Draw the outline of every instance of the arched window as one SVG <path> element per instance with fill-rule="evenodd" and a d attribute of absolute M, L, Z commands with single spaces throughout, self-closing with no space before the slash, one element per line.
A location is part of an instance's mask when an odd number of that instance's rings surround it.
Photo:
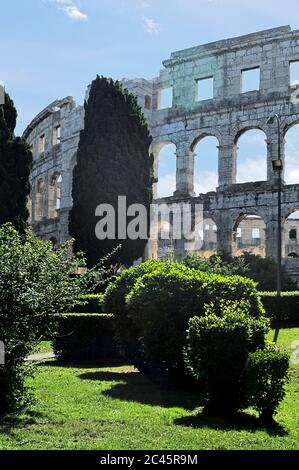
<path fill-rule="evenodd" d="M 285 135 L 285 170 L 284 179 L 287 184 L 294 184 L 299 183 L 299 123 L 290 128 Z"/>
<path fill-rule="evenodd" d="M 157 174 L 158 178 L 157 187 L 157 197 L 159 198 L 172 196 L 176 189 L 176 146 L 171 143 L 165 143 L 162 147 L 158 155 L 158 163 L 157 161 L 158 169 Z"/>
<path fill-rule="evenodd" d="M 151 97 L 148 95 L 145 96 L 144 104 L 146 109 L 151 109 Z"/>
<path fill-rule="evenodd" d="M 252 214 L 240 214 L 240 215 L 235 224 L 233 230 L 233 256 L 239 256 L 245 252 L 249 252 L 260 256 L 265 257 L 265 237 L 266 227 L 265 223 L 262 218 L 256 215 Z"/>
<path fill-rule="evenodd" d="M 239 136 L 238 136 L 236 141 L 237 151 L 237 160 L 236 165 L 237 169 L 236 182 L 240 183 L 260 181 L 267 181 L 267 149 L 266 136 L 264 132 L 258 129 L 251 129 L 244 132 Z"/>
<path fill-rule="evenodd" d="M 61 189 L 62 177 L 60 173 L 59 172 L 55 172 L 51 178 L 50 180 L 49 191 L 48 199 L 49 205 L 49 218 L 52 219 L 58 217 L 58 212 L 60 208 L 61 204 Z"/>
<path fill-rule="evenodd" d="M 194 170 L 194 189 L 196 194 L 202 193 L 206 193 L 210 191 L 215 191 L 218 185 L 218 149 L 219 143 L 216 137 L 210 136 L 206 136 L 198 141 L 193 147 L 195 153 Z"/>
<path fill-rule="evenodd" d="M 289 232 L 289 239 L 292 240 L 297 240 L 297 229 L 291 229 Z"/>
<path fill-rule="evenodd" d="M 216 224 L 213 219 L 209 218 L 207 218 L 203 220 L 203 232 L 202 230 L 203 238 L 203 245 L 201 251 L 205 252 L 203 254 L 205 258 L 209 257 L 217 253 L 217 237 L 218 229 Z"/>
<path fill-rule="evenodd" d="M 299 228 L 299 210 L 293 210 L 291 214 L 286 218 L 284 226 L 284 233 L 287 233 L 284 241 L 285 245 L 285 256 L 290 257 L 294 257 L 294 253 L 299 257 L 299 242 L 298 238 Z"/>
<path fill-rule="evenodd" d="M 40 221 L 43 219 L 44 215 L 45 192 L 45 184 L 43 179 L 39 179 L 37 183 L 36 191 L 35 210 L 35 219 L 36 221 Z"/>

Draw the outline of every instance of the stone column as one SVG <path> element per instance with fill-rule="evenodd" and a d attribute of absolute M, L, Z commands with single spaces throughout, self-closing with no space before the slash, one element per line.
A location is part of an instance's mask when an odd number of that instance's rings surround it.
<path fill-rule="evenodd" d="M 219 148 L 219 167 L 218 171 L 219 175 L 219 189 L 224 189 L 224 187 L 235 183 L 236 181 L 237 148 L 236 144 L 231 142 L 232 143 L 227 143 L 219 145 L 218 150 Z"/>
<path fill-rule="evenodd" d="M 174 194 L 176 196 L 194 196 L 194 156 L 195 156 L 194 152 L 190 150 L 189 145 L 185 141 L 177 145 L 176 158 L 176 190 Z"/>
<path fill-rule="evenodd" d="M 273 183 L 271 184 L 276 184 L 277 178 L 277 173 L 273 169 L 272 165 L 272 161 L 278 159 L 278 139 L 277 130 L 275 127 L 272 131 L 267 141 L 267 176 L 268 182 Z M 281 158 L 283 163 L 283 167 L 285 168 L 285 140 L 281 137 Z M 282 179 L 284 183 L 284 170 L 282 172 Z"/>
<path fill-rule="evenodd" d="M 227 211 L 223 211 L 225 212 L 219 216 L 221 217 L 214 218 L 217 225 L 217 249 L 218 253 L 226 253 L 232 256 L 233 250 L 233 233 L 232 222 L 229 216 Z"/>
<path fill-rule="evenodd" d="M 152 152 L 153 156 L 153 172 L 154 180 L 152 190 L 153 188 L 153 199 L 156 199 L 157 197 L 157 189 L 158 175 L 159 157 L 160 150 L 157 149 Z"/>
<path fill-rule="evenodd" d="M 265 240 L 266 248 L 266 256 L 273 259 L 277 262 L 277 254 L 278 250 L 277 239 L 278 226 L 277 219 L 277 212 L 274 206 L 273 211 L 273 215 L 271 219 L 266 223 L 266 242 Z M 285 257 L 285 229 L 282 223 L 282 257 Z"/>

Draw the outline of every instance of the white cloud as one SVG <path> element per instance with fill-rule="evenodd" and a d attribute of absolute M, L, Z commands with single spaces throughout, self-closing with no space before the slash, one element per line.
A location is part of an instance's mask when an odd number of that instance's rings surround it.
<path fill-rule="evenodd" d="M 237 164 L 237 182 L 240 183 L 259 181 L 265 181 L 267 178 L 267 165 L 266 156 L 262 155 L 255 158 L 249 158 Z"/>
<path fill-rule="evenodd" d="M 176 189 L 176 177 L 175 173 L 170 173 L 159 177 L 157 185 L 157 196 L 160 198 L 165 197 L 172 196 L 174 192 Z"/>
<path fill-rule="evenodd" d="M 73 5 L 70 5 L 59 9 L 63 10 L 67 15 L 67 16 L 73 20 L 78 21 L 84 21 L 88 19 L 88 15 L 84 13 L 77 7 Z"/>
<path fill-rule="evenodd" d="M 285 180 L 287 184 L 295 184 L 299 183 L 299 146 L 298 148 L 299 142 L 299 126 L 294 126 L 286 135 L 285 158 Z"/>
<path fill-rule="evenodd" d="M 150 34 L 158 34 L 160 30 L 160 26 L 158 22 L 155 19 L 151 18 L 144 17 L 143 20 L 143 26 L 145 31 Z"/>
<path fill-rule="evenodd" d="M 199 194 L 204 194 L 211 191 L 215 191 L 217 186 L 218 186 L 218 175 L 216 171 L 208 171 L 206 170 L 199 173 L 195 173 L 194 178 L 194 190 L 197 196 Z"/>
<path fill-rule="evenodd" d="M 85 21 L 88 19 L 88 15 L 82 11 L 81 11 L 79 7 L 74 4 L 78 2 L 78 0 L 42 0 L 47 3 L 49 2 L 54 3 L 57 5 L 58 9 L 62 11 L 70 18 L 75 21 Z"/>

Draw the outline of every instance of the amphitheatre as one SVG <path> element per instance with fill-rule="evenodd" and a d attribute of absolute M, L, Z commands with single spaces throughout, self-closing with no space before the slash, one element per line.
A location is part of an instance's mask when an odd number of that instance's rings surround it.
<path fill-rule="evenodd" d="M 159 76 L 151 80 L 142 79 L 122 79 L 123 86 L 136 95 L 146 117 L 153 139 L 151 150 L 154 156 L 154 169 L 155 173 L 154 196 L 156 202 L 170 204 L 202 204 L 204 216 L 203 239 L 202 251 L 204 255 L 220 251 L 235 254 L 247 250 L 275 259 L 277 247 L 277 213 L 278 181 L 276 173 L 272 167 L 272 161 L 277 159 L 279 140 L 281 147 L 281 159 L 285 165 L 285 146 L 289 130 L 299 123 L 299 81 L 292 83 L 291 70 L 294 64 L 299 64 L 299 31 L 292 31 L 289 25 L 277 28 L 198 46 L 172 53 L 169 59 L 165 60 Z M 53 102 L 38 114 L 27 127 L 24 134 L 33 151 L 34 161 L 31 177 L 32 191 L 30 201 L 31 222 L 35 233 L 43 239 L 51 239 L 55 245 L 68 239 L 68 218 L 72 203 L 72 178 L 81 131 L 84 125 L 84 105 L 77 105 L 71 96 Z M 282 207 L 282 249 L 283 261 L 288 272 L 299 280 L 299 219 L 293 215 L 299 208 L 299 184 L 287 184 L 283 178 Z M 264 132 L 266 149 L 265 178 L 261 181 L 238 182 L 238 141 L 247 132 L 254 129 Z M 196 193 L 194 187 L 194 165 L 197 145 L 206 138 L 212 136 L 218 140 L 218 185 L 214 192 Z M 176 167 L 176 189 L 170 196 L 161 198 L 157 192 L 157 185 L 159 181 L 159 154 L 168 145 L 176 146 L 172 162 Z M 146 257 L 165 257 L 171 250 L 177 258 L 182 255 L 186 248 L 184 240 L 174 240 L 170 239 L 149 243 Z M 258 75 L 258 86 L 250 90 L 243 88 L 247 73 Z M 280 117 L 282 133 L 278 136 L 276 123 L 269 123 L 269 117 L 276 114 Z M 199 91 L 203 87 L 211 87 L 211 95 L 202 99 Z"/>

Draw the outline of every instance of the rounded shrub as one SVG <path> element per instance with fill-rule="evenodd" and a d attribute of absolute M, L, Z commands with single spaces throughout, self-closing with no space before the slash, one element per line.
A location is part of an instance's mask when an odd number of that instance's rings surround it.
<path fill-rule="evenodd" d="M 267 422 L 271 422 L 279 404 L 285 394 L 285 385 L 288 377 L 289 359 L 289 354 L 284 352 L 280 352 L 273 347 L 262 350 L 257 350 L 249 355 L 247 370 L 247 386 L 248 404 L 252 406 L 259 412 L 262 419 Z"/>
<path fill-rule="evenodd" d="M 121 354 L 131 360 L 136 359 L 136 351 L 138 347 L 137 339 L 139 334 L 131 319 L 127 314 L 126 303 L 126 297 L 134 286 L 137 280 L 146 274 L 156 271 L 163 270 L 169 270 L 176 268 L 187 269 L 176 262 L 167 262 L 159 260 L 151 260 L 129 269 L 123 270 L 113 282 L 107 288 L 103 298 L 103 310 L 107 313 L 113 313 L 114 317 L 114 323 L 115 337 Z"/>
<path fill-rule="evenodd" d="M 138 340 L 138 350 L 135 360 L 136 365 L 150 370 L 154 373 L 176 377 L 181 377 L 185 372 L 185 366 L 183 358 L 183 348 L 185 345 L 189 317 L 204 315 L 205 306 L 213 301 L 215 314 L 221 315 L 223 307 L 222 299 L 226 301 L 234 300 L 239 301 L 247 298 L 248 304 L 248 315 L 254 318 L 259 318 L 264 311 L 259 298 L 255 283 L 250 280 L 236 276 L 232 277 L 224 277 L 216 275 L 209 275 L 181 265 L 180 267 L 172 266 L 172 269 L 160 269 L 144 275 L 138 279 L 126 298 L 126 314 L 134 328 L 134 335 Z"/>
<path fill-rule="evenodd" d="M 200 381 L 204 388 L 209 410 L 229 414 L 242 408 L 246 400 L 246 392 L 245 379 L 247 362 L 249 353 L 265 346 L 265 335 L 269 328 L 269 322 L 264 318 L 257 319 L 249 316 L 249 305 L 248 301 L 232 302 L 223 303 L 222 315 L 220 316 L 214 313 L 214 305 L 207 306 L 205 317 L 194 317 L 190 319 L 187 338 L 188 342 L 185 352 L 186 365 L 194 378 Z"/>

